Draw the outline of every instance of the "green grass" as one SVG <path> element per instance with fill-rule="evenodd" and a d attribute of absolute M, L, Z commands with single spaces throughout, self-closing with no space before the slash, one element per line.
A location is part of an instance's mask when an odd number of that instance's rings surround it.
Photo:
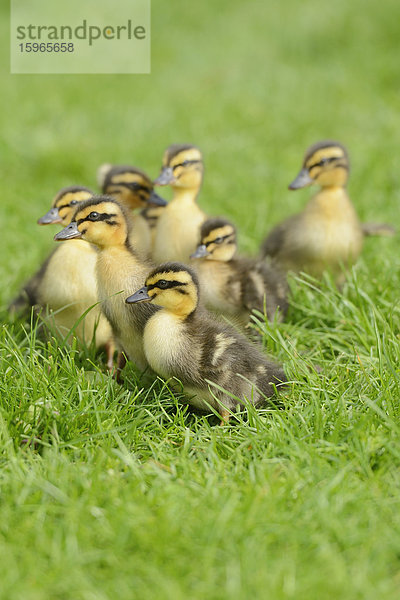
<path fill-rule="evenodd" d="M 196 142 L 205 154 L 206 174 L 200 202 L 208 213 L 226 215 L 239 224 L 242 251 L 254 252 L 271 225 L 303 206 L 311 191 L 287 192 L 287 186 L 299 169 L 305 147 L 319 139 L 332 136 L 347 144 L 353 164 L 349 192 L 362 219 L 398 223 L 399 192 L 398 153 L 400 138 L 398 48 L 398 0 L 322 3 L 315 0 L 276 2 L 226 0 L 170 3 L 153 0 L 152 7 L 152 76 L 9 76 L 4 62 L 0 97 L 2 196 L 0 212 L 2 248 L 0 302 L 2 306 L 0 404 L 0 597 L 8 600 L 209 599 L 396 599 L 400 584 L 400 366 L 400 258 L 398 237 L 367 239 L 362 257 L 340 294 L 327 279 L 319 288 L 310 280 L 292 280 L 292 305 L 286 324 L 264 325 L 266 349 L 284 364 L 292 383 L 282 398 L 284 409 L 245 410 L 236 423 L 220 429 L 216 417 L 193 414 L 166 385 L 128 367 L 122 387 L 107 378 L 93 349 L 65 348 L 56 340 L 41 341 L 34 323 L 10 323 L 4 307 L 52 247 L 52 230 L 34 225 L 60 187 L 76 182 L 94 187 L 96 167 L 105 161 L 137 164 L 156 176 L 164 148 L 171 142 Z M 2 7 L 2 41 L 6 50 L 8 15 Z"/>

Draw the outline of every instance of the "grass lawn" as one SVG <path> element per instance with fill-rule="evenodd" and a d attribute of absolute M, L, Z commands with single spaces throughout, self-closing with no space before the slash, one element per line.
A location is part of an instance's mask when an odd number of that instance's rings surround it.
<path fill-rule="evenodd" d="M 1 7 L 3 61 L 0 98 L 2 199 L 0 205 L 1 246 L 0 423 L 0 597 L 9 600 L 251 599 L 398 599 L 400 583 L 400 378 L 399 237 L 366 239 L 363 255 L 340 294 L 327 280 L 317 289 L 310 280 L 292 280 L 292 304 L 286 324 L 265 326 L 265 348 L 284 364 L 291 383 L 283 398 L 284 410 L 245 411 L 236 424 L 220 428 L 215 417 L 192 414 L 164 384 L 127 367 L 124 385 L 118 386 L 102 371 L 100 358 L 91 349 L 65 348 L 57 341 L 41 342 L 30 323 L 10 323 L 6 304 L 52 248 L 54 230 L 35 226 L 60 187 L 74 183 L 95 187 L 96 166 L 105 161 L 136 164 L 156 177 L 164 148 L 172 142 L 196 142 L 205 153 L 206 171 L 200 204 L 210 214 L 228 216 L 239 225 L 241 250 L 254 253 L 270 227 L 305 204 L 311 191 L 288 192 L 287 185 L 298 172 L 306 146 L 322 138 L 335 138 L 348 145 L 352 166 L 349 191 L 361 219 L 399 223 L 400 72 L 399 67 L 399 0 L 316 1 L 208 0 L 193 3 L 152 1 L 152 74 L 148 76 L 12 76 L 8 74 L 8 13 Z"/>

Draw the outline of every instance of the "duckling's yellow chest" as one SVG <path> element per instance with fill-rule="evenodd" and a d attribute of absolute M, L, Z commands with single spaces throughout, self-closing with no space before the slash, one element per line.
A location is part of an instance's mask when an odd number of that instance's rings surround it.
<path fill-rule="evenodd" d="M 153 257 L 154 261 L 159 263 L 171 260 L 175 261 L 188 262 L 190 256 L 196 248 L 199 238 L 200 228 L 205 219 L 205 215 L 195 202 L 195 200 L 187 201 L 172 200 L 165 208 L 158 220 L 156 228 L 154 244 Z"/>
<path fill-rule="evenodd" d="M 146 358 L 151 368 L 165 379 L 176 378 L 183 384 L 185 393 L 187 397 L 187 402 L 201 409 L 207 409 L 210 404 L 217 408 L 217 404 L 209 392 L 207 386 L 202 379 L 200 366 L 203 348 L 200 340 L 195 340 L 188 334 L 183 321 L 178 317 L 167 311 L 161 310 L 150 319 L 145 328 L 143 340 Z M 181 387 L 171 382 L 172 386 L 181 391 Z"/>
<path fill-rule="evenodd" d="M 177 371 L 185 362 L 185 353 L 187 350 L 187 342 L 184 336 L 182 320 L 165 310 L 161 310 L 150 318 L 145 328 L 143 339 L 145 354 L 148 362 L 152 369 L 163 377 L 168 378 L 177 375 Z"/>
<path fill-rule="evenodd" d="M 362 249 L 363 237 L 361 227 L 355 211 L 344 189 L 337 189 L 330 191 L 322 191 L 314 197 L 307 207 L 304 213 L 302 227 L 293 232 L 292 243 L 294 247 L 303 248 L 298 254 L 303 254 L 305 269 L 317 275 L 327 266 L 333 267 L 355 261 Z M 305 246 L 303 239 L 308 240 Z M 296 241 L 296 235 L 301 239 Z"/>
<path fill-rule="evenodd" d="M 49 307 L 53 313 L 52 317 L 56 326 L 64 335 L 75 326 L 75 333 L 89 345 L 95 332 L 96 345 L 103 345 L 111 338 L 111 329 L 104 317 L 100 315 L 100 308 L 96 305 L 98 301 L 95 270 L 97 259 L 97 250 L 87 242 L 79 240 L 73 240 L 61 243 L 52 256 L 46 269 L 38 291 L 38 301 L 40 305 Z M 93 307 L 82 321 L 78 320 L 89 307 Z"/>
<path fill-rule="evenodd" d="M 91 300 L 95 303 L 97 298 L 96 287 L 95 269 L 97 258 L 97 253 L 93 246 L 84 241 L 78 240 L 72 240 L 67 242 L 62 242 L 52 256 L 43 279 L 41 292 L 46 295 L 47 301 L 51 303 L 53 309 L 61 308 L 67 304 L 79 301 L 84 304 Z"/>
<path fill-rule="evenodd" d="M 229 264 L 224 262 L 218 261 L 205 260 L 196 265 L 201 287 L 201 297 L 206 306 L 214 311 L 224 313 L 238 317 L 242 317 L 241 296 L 241 286 L 239 278 L 235 277 Z"/>

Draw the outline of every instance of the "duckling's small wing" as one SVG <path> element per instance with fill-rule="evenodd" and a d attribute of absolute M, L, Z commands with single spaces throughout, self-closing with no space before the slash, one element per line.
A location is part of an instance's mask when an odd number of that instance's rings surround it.
<path fill-rule="evenodd" d="M 24 287 L 17 296 L 12 300 L 8 306 L 8 312 L 12 315 L 21 314 L 25 312 L 33 305 L 28 293 Z"/>
<path fill-rule="evenodd" d="M 277 255 L 284 244 L 285 240 L 285 235 L 288 228 L 288 221 L 285 221 L 273 229 L 262 243 L 260 251 L 261 258 L 265 258 L 268 256 L 273 258 Z"/>
<path fill-rule="evenodd" d="M 28 281 L 23 287 L 20 292 L 10 303 L 7 310 L 12 314 L 21 313 L 27 311 L 39 302 L 39 294 L 40 286 L 50 261 L 53 255 L 57 251 L 57 247 L 46 259 L 38 270 Z"/>
<path fill-rule="evenodd" d="M 243 304 L 249 311 L 256 310 L 263 312 L 265 306 L 267 317 L 271 321 L 275 318 L 275 314 L 279 311 L 278 320 L 282 320 L 286 315 L 288 308 L 288 292 L 289 290 L 285 274 L 276 267 L 263 262 L 260 262 L 253 265 L 253 267 L 248 269 L 246 279 L 243 286 Z"/>
<path fill-rule="evenodd" d="M 287 378 L 283 368 L 283 367 L 266 359 L 265 363 L 266 373 L 258 376 L 256 383 L 257 388 L 261 391 L 264 396 L 269 397 L 273 396 L 275 391 L 274 386 L 279 390 L 287 383 Z"/>
<path fill-rule="evenodd" d="M 375 236 L 392 237 L 397 233 L 396 228 L 388 224 L 384 223 L 379 223 L 369 222 L 367 223 L 362 223 L 361 225 L 364 236 Z"/>

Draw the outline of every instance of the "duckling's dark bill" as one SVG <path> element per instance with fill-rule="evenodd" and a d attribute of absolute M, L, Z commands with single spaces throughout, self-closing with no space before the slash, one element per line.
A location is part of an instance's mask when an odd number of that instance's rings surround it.
<path fill-rule="evenodd" d="M 205 244 L 202 244 L 198 246 L 196 250 L 196 251 L 189 257 L 193 259 L 196 258 L 203 258 L 210 255 Z"/>
<path fill-rule="evenodd" d="M 126 298 L 125 302 L 129 304 L 142 302 L 146 302 L 151 301 L 151 297 L 148 294 L 148 287 L 144 286 L 132 295 Z"/>
<path fill-rule="evenodd" d="M 55 235 L 54 238 L 55 241 L 59 241 L 77 238 L 81 238 L 82 237 L 82 233 L 78 230 L 77 223 L 72 221 L 69 225 Z"/>
<path fill-rule="evenodd" d="M 172 167 L 164 167 L 161 172 L 159 176 L 154 180 L 153 184 L 156 185 L 167 185 L 173 183 L 175 180 L 175 178 Z"/>
<path fill-rule="evenodd" d="M 153 191 L 152 191 L 150 196 L 147 203 L 155 206 L 165 206 L 167 205 L 167 201 Z"/>
<path fill-rule="evenodd" d="M 62 221 L 58 208 L 54 207 L 53 207 L 44 215 L 38 219 L 37 223 L 40 225 L 44 225 L 56 223 L 61 223 Z"/>
<path fill-rule="evenodd" d="M 309 174 L 308 169 L 304 168 L 303 167 L 295 179 L 291 182 L 289 186 L 288 186 L 290 190 L 294 190 L 302 188 L 307 186 L 313 183 L 313 179 L 311 178 Z"/>

